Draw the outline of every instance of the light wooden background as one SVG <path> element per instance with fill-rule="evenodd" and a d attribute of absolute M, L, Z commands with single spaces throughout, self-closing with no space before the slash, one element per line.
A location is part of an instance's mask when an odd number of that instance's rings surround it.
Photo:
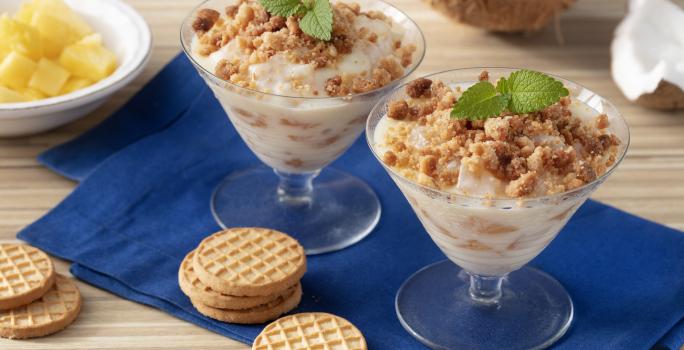
<path fill-rule="evenodd" d="M 674 228 L 684 229 L 684 112 L 663 113 L 647 110 L 631 104 L 622 96 L 612 81 L 609 72 L 609 46 L 614 28 L 625 12 L 626 4 L 621 0 L 581 0 L 561 18 L 565 45 L 559 45 L 551 27 L 535 35 L 521 36 L 488 35 L 479 30 L 454 24 L 432 10 L 418 0 L 389 0 L 414 18 L 422 28 L 427 39 L 428 54 L 419 70 L 420 74 L 460 67 L 477 66 L 526 67 L 549 72 L 577 81 L 613 101 L 628 119 L 632 133 L 632 146 L 626 159 L 612 177 L 599 189 L 594 198 Z M 39 153 L 52 146 L 73 138 L 95 125 L 120 106 L 137 91 L 179 51 L 178 33 L 181 20 L 199 0 L 126 0 L 145 16 L 154 33 L 154 52 L 149 66 L 137 80 L 117 94 L 104 106 L 87 118 L 50 132 L 23 138 L 0 140 L 0 242 L 14 242 L 16 232 L 42 215 L 57 204 L 73 189 L 75 184 L 41 167 L 35 159 Z M 7 349 L 248 349 L 248 347 L 172 317 L 160 311 L 121 299 L 109 293 L 79 282 L 85 300 L 83 312 L 73 326 L 55 336 L 29 341 L 0 340 L 0 348 Z M 68 274 L 68 263 L 59 260 L 57 266 L 58 272 Z"/>

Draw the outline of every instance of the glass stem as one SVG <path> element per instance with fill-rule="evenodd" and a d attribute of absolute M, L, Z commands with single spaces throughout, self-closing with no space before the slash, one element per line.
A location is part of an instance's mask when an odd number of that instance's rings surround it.
<path fill-rule="evenodd" d="M 276 170 L 273 170 L 280 179 L 280 181 L 277 189 L 278 199 L 282 204 L 295 206 L 308 205 L 312 203 L 313 184 L 313 180 L 319 173 L 319 171 L 304 173 L 287 173 Z"/>
<path fill-rule="evenodd" d="M 478 302 L 486 304 L 492 304 L 498 302 L 502 295 L 501 285 L 502 285 L 503 276 L 499 277 L 483 276 L 473 274 L 469 274 L 470 278 L 470 282 L 469 293 L 472 299 Z"/>

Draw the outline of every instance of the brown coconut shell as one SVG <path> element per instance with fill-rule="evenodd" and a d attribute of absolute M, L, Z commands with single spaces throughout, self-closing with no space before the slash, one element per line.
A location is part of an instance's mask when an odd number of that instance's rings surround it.
<path fill-rule="evenodd" d="M 666 110 L 671 110 L 684 108 L 684 91 L 677 86 L 667 81 L 662 80 L 654 92 L 642 95 L 636 100 L 637 104 L 650 108 Z"/>
<path fill-rule="evenodd" d="M 496 32 L 529 32 L 536 31 L 544 27 L 556 16 L 573 4 L 577 0 L 424 0 L 434 8 L 458 22 Z"/>

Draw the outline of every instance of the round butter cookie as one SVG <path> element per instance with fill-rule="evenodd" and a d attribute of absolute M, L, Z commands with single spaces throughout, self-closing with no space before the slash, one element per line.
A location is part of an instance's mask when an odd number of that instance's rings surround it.
<path fill-rule="evenodd" d="M 0 244 L 0 310 L 5 310 L 27 304 L 41 297 L 53 285 L 55 277 L 55 273 L 53 264 L 50 258 L 42 251 L 34 247 L 23 244 Z"/>
<path fill-rule="evenodd" d="M 212 307 L 222 309 L 246 309 L 256 307 L 270 302 L 282 296 L 290 295 L 296 287 L 296 285 L 292 286 L 272 295 L 262 296 L 233 296 L 219 293 L 202 283 L 194 272 L 193 263 L 194 251 L 191 251 L 185 258 L 181 264 L 178 275 L 179 285 L 184 294 L 194 301 Z"/>
<path fill-rule="evenodd" d="M 200 281 L 215 291 L 228 295 L 239 296 L 259 296 L 272 295 L 284 290 L 298 282 L 306 271 L 306 259 L 303 247 L 293 238 L 281 232 L 264 228 L 230 228 L 216 233 L 204 239 L 195 251 L 193 262 L 193 269 Z"/>
<path fill-rule="evenodd" d="M 65 328 L 73 322 L 80 312 L 82 303 L 80 291 L 72 280 L 57 273 L 53 286 L 40 298 L 27 305 L 0 311 L 0 337 L 15 339 L 22 339 L 40 337 L 55 333 Z"/>
<path fill-rule="evenodd" d="M 292 349 L 305 350 L 331 349 L 342 350 L 367 350 L 367 345 L 364 336 L 355 326 L 345 319 L 328 313 L 298 313 L 281 318 L 266 326 L 256 338 L 252 346 L 252 350 L 288 350 Z"/>
<path fill-rule="evenodd" d="M 275 319 L 281 315 L 295 308 L 301 300 L 302 292 L 301 284 L 297 284 L 295 288 L 289 295 L 279 297 L 275 300 L 263 305 L 258 306 L 253 308 L 238 310 L 223 309 L 215 308 L 202 304 L 191 299 L 193 306 L 202 314 L 206 316 L 217 320 L 231 323 L 248 324 L 254 324 L 263 323 Z"/>

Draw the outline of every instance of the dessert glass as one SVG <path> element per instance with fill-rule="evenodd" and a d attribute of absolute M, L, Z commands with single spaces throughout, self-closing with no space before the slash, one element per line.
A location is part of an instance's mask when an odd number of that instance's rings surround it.
<path fill-rule="evenodd" d="M 354 0 L 364 11 L 373 10 L 382 11 L 404 30 L 403 44 L 414 44 L 416 48 L 412 62 L 402 77 L 377 90 L 343 97 L 309 97 L 277 95 L 246 88 L 221 79 L 201 64 L 192 51 L 193 33 L 192 24 L 198 9 L 211 8 L 221 12 L 228 5 L 236 4 L 237 0 L 210 0 L 202 3 L 190 13 L 181 26 L 181 40 L 184 51 L 223 107 L 234 127 L 247 145 L 261 161 L 267 165 L 231 173 L 216 188 L 211 199 L 211 210 L 216 220 L 222 227 L 241 226 L 263 226 L 287 232 L 301 242 L 307 255 L 318 254 L 338 250 L 358 242 L 372 231 L 380 218 L 380 203 L 374 191 L 363 181 L 342 171 L 323 168 L 344 153 L 363 131 L 368 114 L 377 101 L 417 68 L 425 53 L 424 37 L 417 25 L 405 13 L 380 0 Z"/>
<path fill-rule="evenodd" d="M 552 241 L 574 213 L 617 166 L 624 156 L 629 144 L 629 131 L 624 119 L 611 103 L 586 88 L 567 80 L 555 77 L 567 87 L 574 103 L 583 103 L 598 113 L 607 113 L 610 123 L 608 130 L 621 140 L 617 160 L 606 172 L 594 181 L 574 190 L 549 196 L 518 199 L 492 199 L 476 198 L 426 187 L 405 178 L 383 163 L 381 152 L 375 142 L 376 127 L 386 113 L 389 101 L 407 97 L 403 86 L 383 98 L 374 108 L 367 122 L 366 135 L 370 148 L 405 196 L 431 238 L 449 259 L 425 267 L 407 279 L 398 291 L 395 302 L 396 312 L 404 328 L 425 345 L 437 349 L 469 349 L 473 348 L 510 349 L 514 348 L 535 349 L 548 347 L 562 336 L 570 326 L 573 316 L 573 307 L 571 298 L 560 283 L 544 272 L 524 265 L 534 258 Z M 492 81 L 510 74 L 515 69 L 495 68 L 469 68 L 442 72 L 427 77 L 465 88 L 477 82 L 476 78 L 483 69 L 488 71 Z"/>

